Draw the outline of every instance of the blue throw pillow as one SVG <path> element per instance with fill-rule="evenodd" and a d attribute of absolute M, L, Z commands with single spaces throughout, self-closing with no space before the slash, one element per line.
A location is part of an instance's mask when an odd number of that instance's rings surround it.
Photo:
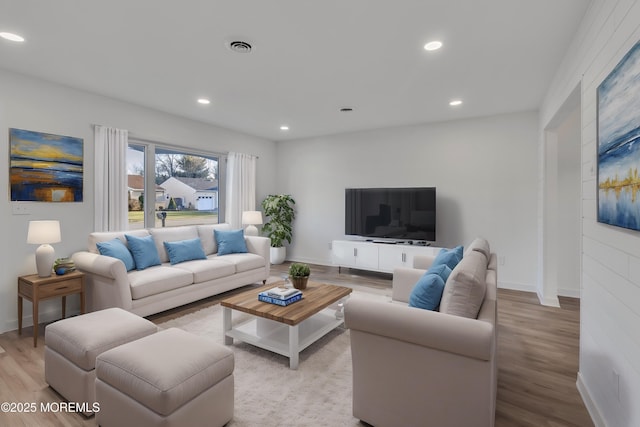
<path fill-rule="evenodd" d="M 411 293 L 409 299 L 409 306 L 430 310 L 436 310 L 440 304 L 445 283 L 440 275 L 432 273 L 426 273 L 418 280 Z"/>
<path fill-rule="evenodd" d="M 113 240 L 101 242 L 96 243 L 99 253 L 102 255 L 113 257 L 119 259 L 123 262 L 128 272 L 136 268 L 135 262 L 133 257 L 131 253 L 125 244 L 119 238 L 114 238 Z"/>
<path fill-rule="evenodd" d="M 433 265 L 427 270 L 426 274 L 436 274 L 440 276 L 443 280 L 446 283 L 452 271 L 446 264 L 441 264 L 437 265 Z"/>
<path fill-rule="evenodd" d="M 463 256 L 463 246 L 457 246 L 456 248 L 450 249 L 443 248 L 438 254 L 432 264 L 432 267 L 442 264 L 447 265 L 452 271 L 459 262 L 460 262 Z"/>
<path fill-rule="evenodd" d="M 248 251 L 244 237 L 244 229 L 234 230 L 220 230 L 214 229 L 214 235 L 218 248 L 218 255 L 223 255 L 235 253 L 247 253 Z"/>
<path fill-rule="evenodd" d="M 125 235 L 128 244 L 136 264 L 137 270 L 143 270 L 152 266 L 161 264 L 157 250 L 152 236 L 138 237 L 130 235 Z"/>
<path fill-rule="evenodd" d="M 191 260 L 206 259 L 206 257 L 199 238 L 196 238 L 187 240 L 170 242 L 164 241 L 163 244 L 168 254 L 171 265 Z"/>

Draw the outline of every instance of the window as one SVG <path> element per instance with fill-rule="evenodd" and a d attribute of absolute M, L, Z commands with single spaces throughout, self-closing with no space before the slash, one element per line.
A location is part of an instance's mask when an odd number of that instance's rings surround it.
<path fill-rule="evenodd" d="M 145 160 L 146 146 L 130 143 L 127 152 L 127 181 L 128 203 L 128 227 L 130 230 L 144 228 L 145 224 L 144 210 L 145 182 L 144 176 L 145 168 Z"/>
<path fill-rule="evenodd" d="M 130 140 L 127 156 L 129 223 L 129 229 L 138 229 L 148 227 L 165 227 L 182 225 L 216 223 L 221 222 L 221 209 L 222 201 L 220 185 L 220 155 L 216 154 L 191 151 L 147 142 Z M 154 171 L 150 176 L 146 171 Z"/>

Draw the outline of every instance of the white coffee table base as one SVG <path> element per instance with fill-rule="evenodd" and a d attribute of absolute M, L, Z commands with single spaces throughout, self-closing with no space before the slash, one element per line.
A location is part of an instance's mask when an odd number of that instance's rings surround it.
<path fill-rule="evenodd" d="M 236 339 L 290 358 L 290 369 L 297 369 L 299 362 L 299 353 L 313 343 L 343 323 L 343 319 L 340 315 L 336 317 L 336 310 L 328 308 L 314 315 L 295 326 L 288 325 L 268 319 L 254 316 L 249 320 L 235 326 L 232 325 L 232 308 L 223 307 L 223 324 L 225 344 L 229 345 L 233 344 L 233 340 Z"/>

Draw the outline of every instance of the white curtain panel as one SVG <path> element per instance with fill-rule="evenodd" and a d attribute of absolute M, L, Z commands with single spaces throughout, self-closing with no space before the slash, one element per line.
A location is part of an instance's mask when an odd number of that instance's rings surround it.
<path fill-rule="evenodd" d="M 240 153 L 230 152 L 227 158 L 227 173 L 226 200 L 225 221 L 230 224 L 232 228 L 237 229 L 242 228 L 242 211 L 255 211 L 256 177 L 256 171 L 257 157 L 252 155 Z"/>
<path fill-rule="evenodd" d="M 94 186 L 95 204 L 94 227 L 96 231 L 119 231 L 128 229 L 128 191 L 126 155 L 128 144 L 128 131 L 120 129 L 96 125 L 94 130 L 95 142 L 95 182 Z"/>

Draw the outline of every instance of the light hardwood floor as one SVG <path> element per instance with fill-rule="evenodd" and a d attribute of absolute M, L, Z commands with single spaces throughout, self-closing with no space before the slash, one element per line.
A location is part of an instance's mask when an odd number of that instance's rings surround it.
<path fill-rule="evenodd" d="M 575 386 L 578 367 L 579 325 L 579 299 L 560 298 L 561 308 L 541 307 L 535 294 L 501 289 L 498 292 L 498 391 L 496 417 L 496 427 L 589 427 L 593 425 Z M 60 396 L 47 386 L 44 380 L 44 351 L 43 338 L 37 348 L 33 348 L 32 328 L 25 328 L 21 337 L 14 331 L 0 335 L 0 347 L 6 351 L 0 354 L 0 402 L 44 403 L 61 401 Z M 88 418 L 72 413 L 39 411 L 35 413 L 9 414 L 0 412 L 0 426 L 96 426 L 95 417 Z M 391 288 L 390 275 L 370 273 L 343 269 L 339 275 L 337 268 L 313 265 L 312 270 L 313 280 L 375 287 L 379 290 Z M 222 297 L 216 296 L 150 317 L 153 322 L 160 323 L 218 303 Z M 287 264 L 272 267 L 272 276 L 286 273 Z M 42 324 L 39 331 L 42 338 L 44 329 Z M 227 296 L 239 291 L 223 294 Z"/>

